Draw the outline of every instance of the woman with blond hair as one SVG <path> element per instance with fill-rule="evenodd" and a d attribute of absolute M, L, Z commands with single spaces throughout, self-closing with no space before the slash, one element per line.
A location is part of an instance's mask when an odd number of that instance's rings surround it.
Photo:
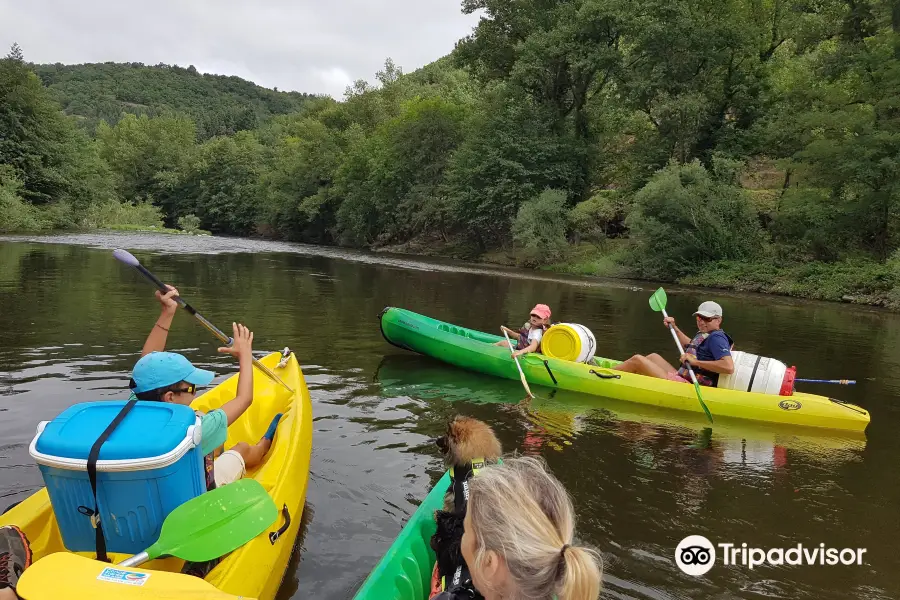
<path fill-rule="evenodd" d="M 532 457 L 507 458 L 502 464 L 487 466 L 469 481 L 469 496 L 461 548 L 475 588 L 487 600 L 597 600 L 601 587 L 602 564 L 597 551 L 574 544 L 575 517 L 572 503 L 564 487 L 546 468 L 542 460 Z"/>

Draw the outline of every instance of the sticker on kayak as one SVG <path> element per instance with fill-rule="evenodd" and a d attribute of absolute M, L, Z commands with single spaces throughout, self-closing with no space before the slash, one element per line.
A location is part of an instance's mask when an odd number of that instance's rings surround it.
<path fill-rule="evenodd" d="M 151 574 L 112 568 L 106 568 L 98 575 L 97 579 L 101 581 L 137 586 L 143 586 L 149 578 Z"/>
<path fill-rule="evenodd" d="M 792 410 L 796 410 L 801 409 L 802 405 L 799 401 L 791 400 L 784 400 L 779 403 L 779 407 L 785 410 L 791 411 Z"/>

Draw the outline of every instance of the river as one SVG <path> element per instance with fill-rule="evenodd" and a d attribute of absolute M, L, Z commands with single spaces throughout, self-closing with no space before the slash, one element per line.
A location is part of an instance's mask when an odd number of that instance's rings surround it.
<path fill-rule="evenodd" d="M 653 284 L 555 276 L 534 272 L 251 240 L 146 234 L 88 234 L 0 239 L 0 509 L 33 493 L 43 482 L 27 451 L 37 425 L 75 402 L 125 397 L 129 372 L 159 311 L 148 284 L 112 258 L 110 248 L 126 247 L 216 324 L 243 321 L 254 330 L 257 351 L 292 347 L 303 367 L 313 400 L 314 443 L 304 525 L 278 598 L 346 599 L 353 593 L 441 473 L 439 454 L 431 442 L 455 413 L 479 417 L 494 426 L 506 450 L 541 454 L 573 495 L 581 538 L 604 553 L 604 598 L 900 598 L 900 484 L 897 477 L 900 375 L 900 315 L 868 308 L 671 286 L 668 311 L 684 325 L 701 300 L 716 299 L 724 306 L 724 327 L 742 348 L 798 366 L 798 377 L 857 379 L 856 387 L 805 385 L 802 389 L 856 402 L 871 411 L 872 420 L 864 438 L 753 426 L 714 426 L 710 435 L 700 419 L 564 392 L 524 406 L 521 384 L 464 372 L 386 344 L 376 319 L 384 306 L 399 306 L 483 331 L 497 331 L 500 324 L 521 325 L 536 301 L 551 305 L 555 319 L 584 323 L 596 334 L 600 355 L 618 358 L 655 351 L 674 360 L 672 340 L 646 302 Z M 763 549 L 793 546 L 867 548 L 863 566 L 716 566 L 700 579 L 683 574 L 672 561 L 676 544 L 689 534 Z M 168 347 L 225 376 L 235 364 L 215 354 L 217 342 L 185 314 L 177 316 Z"/>

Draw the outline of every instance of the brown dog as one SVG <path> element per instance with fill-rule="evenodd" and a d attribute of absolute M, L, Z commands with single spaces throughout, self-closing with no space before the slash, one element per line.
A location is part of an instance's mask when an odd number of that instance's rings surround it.
<path fill-rule="evenodd" d="M 463 524 L 468 498 L 468 480 L 487 464 L 496 463 L 502 454 L 502 447 L 493 430 L 482 421 L 467 417 L 457 416 L 448 424 L 446 434 L 435 441 L 443 456 L 445 464 L 451 471 L 451 483 L 445 495 L 443 510 L 435 511 L 436 531 L 429 542 L 437 557 L 437 571 L 444 590 L 462 586 L 471 592 L 466 597 L 482 599 L 474 589 L 469 572 L 461 553 L 460 545 L 463 532 Z"/>
<path fill-rule="evenodd" d="M 480 420 L 463 416 L 457 416 L 448 424 L 445 436 L 437 437 L 436 444 L 442 453 L 446 468 L 454 467 L 455 471 L 470 466 L 473 460 L 482 459 L 487 463 L 495 463 L 500 457 L 502 453 L 502 447 L 492 428 Z M 452 512 L 454 504 L 453 491 L 451 486 L 446 496 L 444 509 Z"/>

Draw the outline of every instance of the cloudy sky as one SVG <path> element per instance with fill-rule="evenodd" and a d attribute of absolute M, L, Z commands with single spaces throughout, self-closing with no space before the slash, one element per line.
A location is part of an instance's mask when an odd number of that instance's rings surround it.
<path fill-rule="evenodd" d="M 477 22 L 477 16 L 461 14 L 461 0 L 331 0 L 330 4 L 320 0 L 154 0 L 0 0 L 0 56 L 14 42 L 21 44 L 27 61 L 43 63 L 132 62 L 193 65 L 202 72 L 236 75 L 268 87 L 312 93 L 326 93 L 340 99 L 346 86 L 358 78 L 374 81 L 374 74 L 389 56 L 407 73 L 450 52 L 458 39 L 468 34 Z"/>

